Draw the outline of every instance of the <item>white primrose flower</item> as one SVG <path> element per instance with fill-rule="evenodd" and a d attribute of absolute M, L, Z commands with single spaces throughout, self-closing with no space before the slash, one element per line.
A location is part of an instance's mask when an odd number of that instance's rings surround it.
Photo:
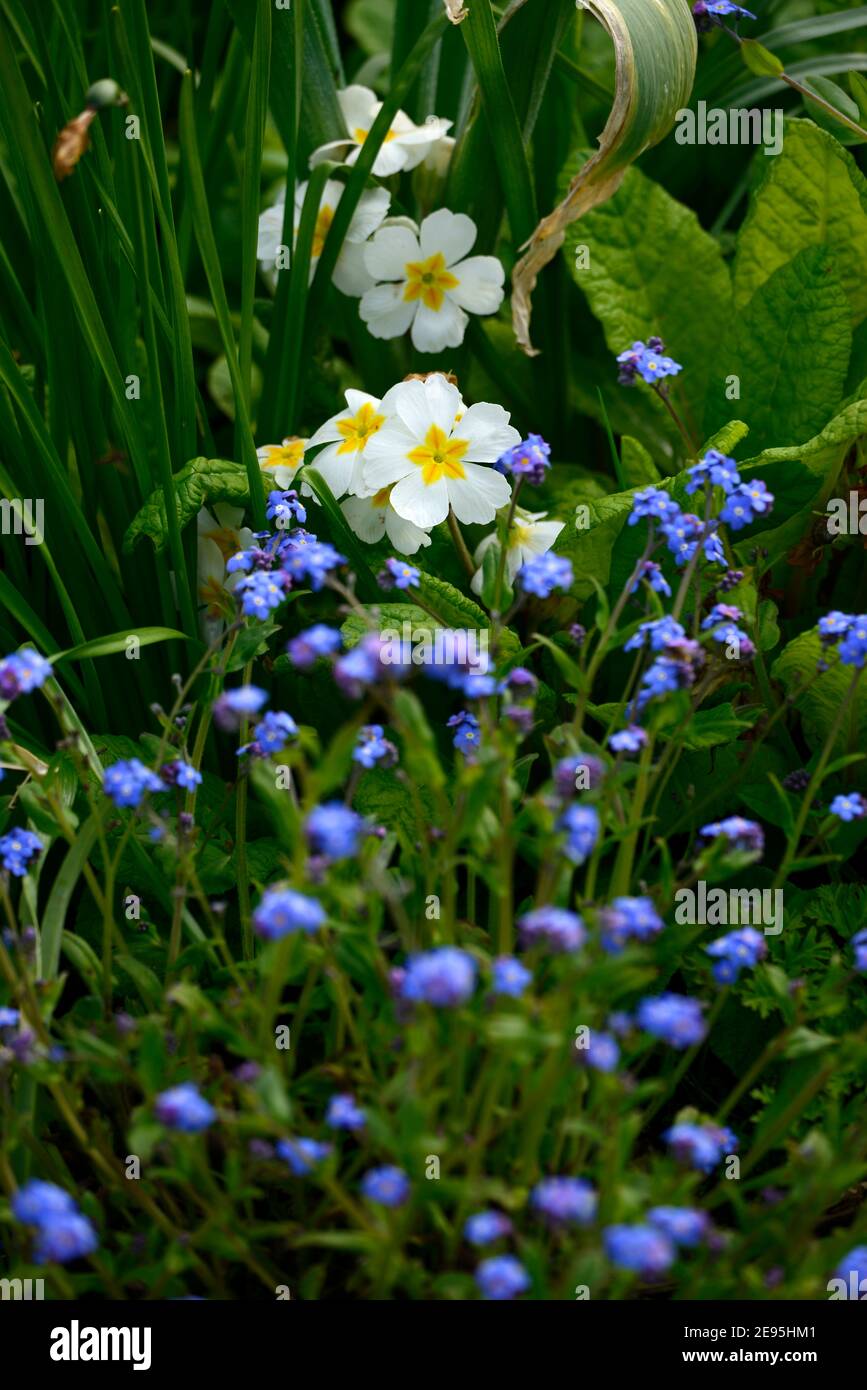
<path fill-rule="evenodd" d="M 453 122 L 430 115 L 422 126 L 416 126 L 404 112 L 398 110 L 376 157 L 372 170 L 373 176 L 382 177 L 413 169 L 426 158 L 432 148 L 450 129 Z M 340 161 L 351 165 L 356 162 L 366 139 L 382 106 L 371 89 L 358 85 L 353 85 L 336 93 L 347 128 L 347 136 L 319 147 L 310 158 L 311 167 L 328 160 Z"/>
<path fill-rule="evenodd" d="M 508 503 L 512 488 L 503 474 L 480 464 L 491 464 L 521 440 L 518 431 L 509 425 L 509 414 L 500 405 L 481 403 L 465 408 L 459 391 L 438 372 L 422 380 L 412 380 L 395 385 L 382 400 L 380 411 L 390 417 L 365 446 L 364 485 L 373 492 L 394 484 L 390 500 L 397 514 L 426 530 L 446 519 L 450 506 L 458 520 L 464 523 L 490 523 L 498 509 Z"/>
<path fill-rule="evenodd" d="M 547 512 L 533 513 L 518 507 L 509 530 L 506 548 L 506 573 L 510 582 L 514 580 L 519 569 L 532 559 L 550 550 L 566 523 L 556 521 L 546 521 Z M 471 581 L 471 588 L 476 594 L 481 594 L 484 555 L 497 538 L 495 531 L 482 540 L 475 552 L 474 559 L 479 568 Z"/>
<path fill-rule="evenodd" d="M 425 218 L 417 232 L 404 225 L 382 226 L 363 250 L 365 269 L 378 283 L 363 294 L 359 312 L 373 337 L 390 339 L 411 331 L 412 344 L 420 351 L 435 352 L 462 344 L 468 321 L 468 312 L 487 315 L 497 312 L 504 297 L 504 269 L 497 257 L 467 255 L 476 240 L 477 227 L 470 217 L 442 208 Z"/>
<path fill-rule="evenodd" d="M 264 445 L 256 450 L 261 470 L 266 476 L 266 489 L 271 483 L 271 490 L 286 490 L 293 487 L 298 470 L 304 461 L 305 451 L 311 441 L 296 437 L 283 438 L 281 445 Z"/>
<path fill-rule="evenodd" d="M 393 548 L 403 555 L 413 555 L 421 548 L 431 545 L 431 537 L 424 530 L 399 515 L 391 504 L 389 487 L 384 487 L 370 497 L 353 496 L 346 499 L 340 506 L 350 527 L 361 540 L 372 545 L 387 535 Z"/>
<path fill-rule="evenodd" d="M 226 591 L 232 591 L 243 575 L 239 573 L 226 574 L 226 562 L 239 551 L 253 545 L 253 531 L 241 525 L 245 509 L 218 502 L 214 507 L 213 514 L 206 508 L 201 508 L 197 515 L 197 594 L 201 609 L 200 622 L 203 638 L 209 642 L 216 639 L 223 627 L 223 614 Z"/>
<path fill-rule="evenodd" d="M 363 468 L 366 446 L 386 421 L 386 415 L 382 413 L 380 400 L 359 390 L 349 389 L 345 393 L 347 409 L 336 414 L 323 424 L 309 440 L 308 447 L 327 444 L 316 457 L 313 464 L 328 484 L 336 499 L 347 493 L 362 496 L 370 492 L 363 484 Z"/>
<path fill-rule="evenodd" d="M 332 275 L 333 284 L 344 294 L 358 298 L 375 282 L 364 266 L 363 245 L 380 226 L 388 213 L 390 198 L 386 188 L 374 188 L 363 192 L 351 220 Z M 287 268 L 289 261 L 288 253 L 281 257 L 285 191 L 277 202 L 260 215 L 258 227 L 257 256 L 270 283 L 274 284 L 274 271 Z M 325 184 L 320 202 L 311 251 L 310 276 L 312 280 L 345 185 L 330 179 Z M 296 185 L 292 239 L 293 250 L 297 240 L 302 210 L 308 183 Z"/>

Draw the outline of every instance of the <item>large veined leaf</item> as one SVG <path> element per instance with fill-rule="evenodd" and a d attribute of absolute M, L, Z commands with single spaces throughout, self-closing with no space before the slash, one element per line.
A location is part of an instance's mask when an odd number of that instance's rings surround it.
<path fill-rule="evenodd" d="M 735 309 L 744 308 L 760 285 L 805 247 L 826 244 L 832 254 L 842 288 L 849 301 L 853 326 L 867 317 L 867 278 L 863 272 L 867 257 L 867 182 L 850 154 L 829 134 L 808 120 L 788 120 L 785 124 L 782 154 L 766 161 L 770 166 L 739 233 L 734 271 Z"/>
<path fill-rule="evenodd" d="M 530 334 L 531 297 L 538 275 L 562 245 L 567 227 L 591 209 L 606 201 L 618 188 L 628 167 L 644 150 L 662 140 L 674 124 L 677 111 L 688 104 L 695 73 L 697 44 L 695 24 L 686 0 L 579 0 L 579 6 L 587 9 L 606 29 L 614 44 L 616 67 L 614 104 L 600 139 L 600 148 L 575 175 L 561 204 L 539 223 L 513 273 L 512 300 L 513 326 L 522 349 L 532 354 Z"/>
<path fill-rule="evenodd" d="M 853 401 L 839 412 L 816 436 L 798 446 L 769 448 L 750 460 L 740 471 L 754 472 L 766 480 L 771 491 L 776 493 L 776 477 L 786 478 L 796 470 L 804 471 L 813 482 L 813 493 L 793 512 L 782 514 L 776 505 L 769 518 L 771 529 L 763 532 L 762 545 L 773 555 L 781 554 L 797 542 L 810 524 L 814 513 L 821 512 L 836 486 L 842 464 L 849 450 L 856 441 L 867 433 L 867 399 Z"/>
<path fill-rule="evenodd" d="M 823 744 L 851 685 L 854 672 L 852 667 L 841 665 L 832 656 L 829 670 L 816 677 L 817 661 L 827 658 L 816 630 L 801 634 L 788 644 L 772 667 L 772 675 L 782 683 L 788 695 L 792 697 L 801 716 L 804 735 L 811 749 L 818 751 Z M 834 756 L 860 751 L 867 745 L 867 690 L 862 681 L 858 686 L 834 745 Z M 863 784 L 866 774 L 863 765 L 856 766 L 854 775 Z"/>
<path fill-rule="evenodd" d="M 742 314 L 733 321 L 727 344 L 715 359 L 720 378 L 709 395 L 704 432 L 711 432 L 731 411 L 724 384 L 733 375 L 738 378 L 738 410 L 750 427 L 751 440 L 760 448 L 788 442 L 799 443 L 814 436 L 841 403 L 851 348 L 851 309 L 835 272 L 834 262 L 826 247 L 807 247 L 758 287 Z M 813 364 L 810 373 L 803 372 L 803 363 L 809 356 Z"/>
<path fill-rule="evenodd" d="M 202 506 L 222 502 L 244 507 L 249 501 L 249 490 L 246 470 L 243 465 L 228 460 L 199 457 L 188 462 L 173 478 L 179 525 L 182 530 L 194 517 Z M 151 494 L 130 525 L 124 539 L 124 550 L 128 553 L 143 536 L 149 536 L 158 552 L 166 544 L 168 533 L 164 496 L 161 490 Z"/>
<path fill-rule="evenodd" d="M 708 324 L 727 324 L 731 314 L 730 278 L 717 242 L 701 228 L 696 215 L 636 169 L 630 169 L 605 205 L 589 212 L 565 233 L 565 254 L 573 276 L 602 325 L 611 354 L 622 351 L 634 341 L 656 333 L 664 339 L 666 351 L 686 367 L 674 386 L 675 399 L 698 434 L 715 354 L 708 352 Z M 578 245 L 588 248 L 579 261 L 575 258 Z M 612 355 L 611 376 L 617 375 Z M 664 407 L 653 401 L 662 417 Z"/>

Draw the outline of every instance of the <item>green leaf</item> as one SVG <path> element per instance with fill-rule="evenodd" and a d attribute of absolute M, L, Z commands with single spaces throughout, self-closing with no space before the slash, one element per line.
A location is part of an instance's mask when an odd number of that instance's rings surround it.
<path fill-rule="evenodd" d="M 822 747 L 852 682 L 853 667 L 842 665 L 832 656 L 829 671 L 816 676 L 817 661 L 826 657 L 817 630 L 813 629 L 798 636 L 789 643 L 773 665 L 772 674 L 782 685 L 801 716 L 804 738 L 815 753 Z M 833 754 L 844 755 L 867 745 L 867 689 L 862 682 L 857 686 L 846 717 L 834 743 Z M 857 768 L 856 778 L 862 786 L 865 779 L 864 770 Z"/>
<path fill-rule="evenodd" d="M 729 701 L 716 707 L 698 710 L 693 716 L 684 732 L 673 731 L 672 735 L 688 749 L 694 751 L 735 742 L 740 734 L 751 729 L 763 712 L 759 709 L 745 710 L 735 708 Z"/>
<path fill-rule="evenodd" d="M 453 585 L 436 576 L 422 572 L 419 581 L 419 592 L 426 603 L 447 626 L 465 628 L 486 628 L 490 625 L 488 617 L 478 605 Z"/>
<path fill-rule="evenodd" d="M 249 505 L 249 492 L 247 472 L 243 465 L 228 460 L 199 457 L 191 460 L 173 476 L 173 480 L 179 525 L 181 529 L 194 519 L 201 507 L 221 502 L 243 507 Z M 143 536 L 149 536 L 158 552 L 166 545 L 168 533 L 164 498 L 161 490 L 152 493 L 131 523 L 124 538 L 123 548 L 128 554 Z"/>
<path fill-rule="evenodd" d="M 602 325 L 609 350 L 614 356 L 635 341 L 656 334 L 664 340 L 667 352 L 685 367 L 674 385 L 674 398 L 697 436 L 703 418 L 704 404 L 716 355 L 707 351 L 708 324 L 726 325 L 732 316 L 729 275 L 717 242 L 702 228 L 694 212 L 671 197 L 667 191 L 634 168 L 623 179 L 618 191 L 602 206 L 588 213 L 566 232 L 564 252 L 574 280 L 586 295 L 591 309 Z M 583 269 L 576 268 L 577 245 L 589 247 L 589 264 Z M 665 408 L 646 392 L 648 402 L 662 417 Z"/>
<path fill-rule="evenodd" d="M 779 267 L 757 290 L 735 321 L 718 359 L 719 379 L 709 394 L 705 433 L 721 425 L 730 408 L 725 398 L 726 379 L 737 376 L 740 390 L 738 409 L 748 424 L 756 449 L 787 442 L 798 444 L 813 436 L 838 406 L 843 394 L 852 342 L 849 305 L 838 280 L 833 259 L 825 246 L 804 247 L 788 264 Z M 811 371 L 804 373 L 803 364 L 810 359 Z"/>
<path fill-rule="evenodd" d="M 182 84 L 180 106 L 180 134 L 187 186 L 193 214 L 193 224 L 215 311 L 234 391 L 238 438 L 244 458 L 254 522 L 259 529 L 265 524 L 265 496 L 261 473 L 254 445 L 246 392 L 240 370 L 220 260 L 212 224 L 209 204 L 198 147 L 195 117 L 192 73 L 187 72 Z"/>
<path fill-rule="evenodd" d="M 837 485 L 840 469 L 852 444 L 867 432 L 867 400 L 857 400 L 845 407 L 815 436 L 801 445 L 767 449 L 740 467 L 740 472 L 764 477 L 777 500 L 762 529 L 762 545 L 774 555 L 782 554 L 797 542 L 812 523 L 814 512 L 823 510 L 825 503 Z M 780 484 L 789 491 L 796 504 L 780 510 L 777 492 Z M 797 482 L 798 470 L 804 481 L 812 479 L 812 489 Z M 750 539 L 743 543 L 745 553 L 750 547 Z"/>
<path fill-rule="evenodd" d="M 641 442 L 625 434 L 621 439 L 621 455 L 620 460 L 624 485 L 629 488 L 636 487 L 656 486 L 660 480 L 660 474 L 649 452 Z"/>
<path fill-rule="evenodd" d="M 739 442 L 749 434 L 749 426 L 741 420 L 733 420 L 724 425 L 707 439 L 699 453 L 704 456 L 710 449 L 715 449 L 724 454 L 731 455 Z"/>
<path fill-rule="evenodd" d="M 688 6 L 679 0 L 586 0 L 585 8 L 604 26 L 614 45 L 616 67 L 614 103 L 596 152 L 579 169 L 558 207 L 538 225 L 513 275 L 512 312 L 516 336 L 524 350 L 532 352 L 529 334 L 531 298 L 538 274 L 560 248 L 567 227 L 616 192 L 628 167 L 648 148 L 667 136 L 679 111 L 688 104 L 695 73 L 697 46 L 695 25 Z M 646 241 L 665 241 L 653 223 L 655 235 Z"/>
<path fill-rule="evenodd" d="M 833 107 L 849 120 L 857 125 L 863 121 L 857 102 L 837 84 L 825 76 L 818 75 L 802 80 L 802 86 Z M 807 108 L 812 119 L 820 126 L 846 146 L 863 143 L 865 138 L 831 114 L 817 103 L 810 103 Z"/>
<path fill-rule="evenodd" d="M 143 627 L 112 634 L 83 643 L 76 647 L 52 655 L 52 665 L 67 660 L 80 660 L 90 657 L 98 657 L 126 651 L 130 637 L 134 636 L 141 647 L 168 640 L 189 640 L 185 634 L 177 630 L 160 627 Z"/>
<path fill-rule="evenodd" d="M 782 153 L 774 158 L 740 230 L 734 270 L 734 308 L 741 311 L 761 284 L 805 247 L 826 244 L 832 254 L 843 291 L 849 300 L 853 326 L 867 317 L 867 277 L 863 274 L 867 253 L 867 183 L 850 154 L 829 134 L 808 120 L 786 120 Z"/>
<path fill-rule="evenodd" d="M 537 219 L 535 195 L 522 133 L 510 87 L 504 71 L 490 0 L 475 0 L 460 31 L 464 38 L 479 85 L 483 107 L 507 211 L 513 244 L 518 247 L 530 236 Z"/>
<path fill-rule="evenodd" d="M 754 39 L 741 39 L 740 48 L 741 57 L 749 70 L 758 76 L 770 76 L 775 77 L 784 71 L 784 64 L 771 52 Z"/>

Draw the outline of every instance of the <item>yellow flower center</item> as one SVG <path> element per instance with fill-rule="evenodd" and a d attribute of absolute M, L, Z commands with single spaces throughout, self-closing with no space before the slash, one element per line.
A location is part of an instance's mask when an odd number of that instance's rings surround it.
<path fill-rule="evenodd" d="M 511 549 L 524 544 L 528 543 L 531 537 L 531 532 L 529 527 L 517 523 L 513 523 L 508 540 L 507 548 Z"/>
<path fill-rule="evenodd" d="M 372 405 L 366 401 L 354 417 L 347 417 L 337 421 L 337 427 L 344 440 L 338 447 L 338 454 L 342 454 L 363 451 L 369 438 L 379 430 L 385 421 L 385 416 L 376 413 Z"/>
<path fill-rule="evenodd" d="M 407 455 L 408 459 L 422 469 L 422 477 L 425 485 L 429 486 L 439 481 L 443 476 L 454 479 L 462 479 L 466 477 L 465 470 L 461 462 L 469 446 L 469 441 L 449 438 L 439 426 L 432 424 L 428 431 L 423 445 L 418 446 Z"/>
<path fill-rule="evenodd" d="M 445 291 L 456 288 L 461 282 L 447 269 L 443 252 L 437 252 L 425 261 L 406 263 L 405 268 L 407 279 L 404 292 L 404 301 L 409 302 L 420 299 L 427 308 L 437 312 L 442 308 Z"/>
<path fill-rule="evenodd" d="M 379 490 L 370 500 L 371 506 L 375 509 L 383 509 L 388 503 L 391 490 L 391 484 Z"/>
<path fill-rule="evenodd" d="M 321 256 L 324 245 L 334 217 L 334 209 L 328 205 L 323 205 L 319 211 L 315 226 L 311 252 L 311 256 L 314 260 Z"/>
<path fill-rule="evenodd" d="M 273 445 L 263 446 L 267 457 L 259 463 L 262 470 L 267 471 L 280 467 L 287 467 L 294 470 L 303 462 L 305 441 L 300 438 L 288 438 L 283 440 L 282 445 Z"/>
<path fill-rule="evenodd" d="M 359 145 L 363 145 L 369 133 L 369 129 L 358 127 L 353 130 L 353 136 L 355 140 Z M 388 143 L 396 137 L 396 132 L 390 129 L 384 138 L 383 143 Z"/>

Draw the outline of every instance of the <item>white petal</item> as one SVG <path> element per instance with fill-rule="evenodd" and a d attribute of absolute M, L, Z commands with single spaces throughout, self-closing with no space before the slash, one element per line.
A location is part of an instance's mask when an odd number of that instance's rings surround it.
<path fill-rule="evenodd" d="M 325 184 L 320 199 L 320 209 L 323 207 L 328 207 L 334 210 L 339 203 L 345 189 L 345 185 L 339 181 L 335 180 L 328 180 Z"/>
<path fill-rule="evenodd" d="M 365 260 L 365 244 L 345 241 L 342 246 L 332 274 L 332 282 L 341 293 L 354 298 L 360 298 L 375 285 L 375 279 L 367 270 Z"/>
<path fill-rule="evenodd" d="M 420 242 L 424 259 L 438 252 L 442 253 L 449 267 L 465 258 L 475 242 L 477 234 L 476 224 L 463 213 L 454 213 L 445 208 L 440 208 L 422 221 L 420 232 Z M 495 259 L 491 258 L 473 258 L 478 259 Z"/>
<path fill-rule="evenodd" d="M 341 162 L 351 146 L 349 138 L 329 142 L 318 148 L 311 154 L 308 165 L 311 169 L 324 162 L 328 161 Z"/>
<path fill-rule="evenodd" d="M 342 437 L 337 427 L 337 421 L 346 418 L 346 410 L 333 416 L 321 426 L 311 437 L 308 442 L 309 448 L 325 443 L 338 442 Z"/>
<path fill-rule="evenodd" d="M 391 543 L 399 553 L 406 555 L 413 555 L 421 548 L 431 545 L 431 537 L 423 530 L 410 521 L 404 519 L 395 511 L 393 507 L 389 506 L 385 515 L 385 529 Z"/>
<path fill-rule="evenodd" d="M 406 279 L 405 265 L 409 262 L 418 262 L 421 258 L 420 246 L 416 235 L 404 227 L 391 226 L 381 228 L 365 248 L 365 264 L 368 271 L 376 281 L 394 281 Z"/>
<path fill-rule="evenodd" d="M 331 444 L 322 450 L 312 462 L 312 466 L 322 475 L 336 499 L 342 497 L 349 489 L 356 457 L 355 450 L 350 454 L 338 454 L 338 444 Z"/>
<path fill-rule="evenodd" d="M 469 442 L 466 458 L 471 461 L 493 463 L 509 449 L 520 443 L 520 435 L 516 429 L 508 424 L 510 414 L 499 405 L 483 402 L 470 407 L 459 423 L 455 433 Z"/>
<path fill-rule="evenodd" d="M 432 424 L 436 424 L 448 435 L 459 407 L 460 397 L 455 387 L 448 383 L 441 373 L 430 376 L 423 382 L 417 380 L 401 383 L 385 397 L 415 443 L 424 441 Z"/>
<path fill-rule="evenodd" d="M 351 220 L 346 236 L 347 241 L 355 243 L 364 242 L 379 228 L 387 214 L 390 203 L 390 196 L 388 190 L 383 188 L 375 188 L 363 192 Z"/>
<path fill-rule="evenodd" d="M 467 259 L 451 267 L 452 274 L 459 280 L 458 286 L 448 291 L 448 296 L 464 309 L 477 314 L 492 314 L 498 310 L 504 298 L 504 269 L 498 258 L 487 256 L 476 256 Z"/>
<path fill-rule="evenodd" d="M 341 509 L 353 531 L 362 540 L 369 544 L 374 544 L 382 538 L 386 530 L 386 509 L 372 506 L 369 499 L 351 497 L 341 503 Z"/>
<path fill-rule="evenodd" d="M 373 409 L 378 411 L 381 404 L 380 400 L 369 393 L 353 388 L 348 388 L 345 392 L 345 397 L 349 413 L 354 417 L 364 405 L 370 405 Z M 342 416 L 337 418 L 345 418 L 346 412 Z"/>
<path fill-rule="evenodd" d="M 466 479 L 449 479 L 448 486 L 449 499 L 458 520 L 464 523 L 486 523 L 492 521 L 497 510 L 509 502 L 512 490 L 506 478 L 495 470 L 470 463 L 465 465 Z"/>
<path fill-rule="evenodd" d="M 512 547 L 507 549 L 506 558 L 506 571 L 511 582 L 514 579 L 525 560 L 520 547 Z"/>
<path fill-rule="evenodd" d="M 492 532 L 485 536 L 477 547 L 473 557 L 474 561 L 477 565 L 481 566 L 486 552 L 497 539 L 497 532 Z"/>
<path fill-rule="evenodd" d="M 468 321 L 468 317 L 460 307 L 445 294 L 439 311 L 428 308 L 424 303 L 419 303 L 418 310 L 412 325 L 411 338 L 414 346 L 421 352 L 440 352 L 447 348 L 457 348 L 463 341 Z"/>
<path fill-rule="evenodd" d="M 284 213 L 283 205 L 279 204 L 264 211 L 260 216 L 258 224 L 257 249 L 257 259 L 272 264 L 276 259 L 279 247 L 282 243 L 282 229 Z"/>
<path fill-rule="evenodd" d="M 374 162 L 372 172 L 376 177 L 383 178 L 413 167 L 411 152 L 396 139 L 381 145 Z"/>
<path fill-rule="evenodd" d="M 279 465 L 268 469 L 261 469 L 273 489 L 286 490 L 294 486 L 298 469 L 283 465 Z"/>
<path fill-rule="evenodd" d="M 522 548 L 534 555 L 542 555 L 551 549 L 560 533 L 564 529 L 565 523 L 556 521 L 537 523 L 528 528 L 528 536 L 522 540 Z"/>
<path fill-rule="evenodd" d="M 369 129 L 381 104 L 372 90 L 361 85 L 355 84 L 337 92 L 337 98 L 349 132 L 354 137 L 354 131 L 358 128 Z"/>
<path fill-rule="evenodd" d="M 381 339 L 389 339 L 401 336 L 406 333 L 417 311 L 417 303 L 403 301 L 403 289 L 402 285 L 378 284 L 363 294 L 359 307 L 360 315 L 372 336 Z"/>
<path fill-rule="evenodd" d="M 369 487 L 374 492 L 399 480 L 416 471 L 417 467 L 406 455 L 417 443 L 397 421 L 385 425 L 368 442 L 364 452 L 363 479 L 365 487 Z"/>
<path fill-rule="evenodd" d="M 449 494 L 445 480 L 441 479 L 429 486 L 424 483 L 421 469 L 411 464 L 412 473 L 397 483 L 391 494 L 391 504 L 399 515 L 426 530 L 446 519 L 449 508 Z"/>

